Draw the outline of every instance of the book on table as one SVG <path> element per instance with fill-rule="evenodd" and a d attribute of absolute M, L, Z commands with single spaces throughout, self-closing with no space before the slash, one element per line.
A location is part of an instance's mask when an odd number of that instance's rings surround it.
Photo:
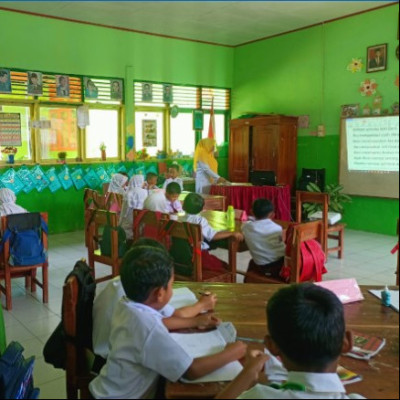
<path fill-rule="evenodd" d="M 357 332 L 353 332 L 353 347 L 349 352 L 344 354 L 344 355 L 355 358 L 360 359 L 368 360 L 374 356 L 383 348 L 387 341 L 383 338 L 372 336 Z"/>

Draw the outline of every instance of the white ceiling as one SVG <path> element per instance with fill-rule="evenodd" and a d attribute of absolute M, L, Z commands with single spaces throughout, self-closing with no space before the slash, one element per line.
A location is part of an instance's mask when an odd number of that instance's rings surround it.
<path fill-rule="evenodd" d="M 381 1 L 280 1 L 194 1 L 190 2 L 182 1 L 171 2 L 167 1 L 128 1 L 118 2 L 110 1 L 66 2 L 52 1 L 40 2 L 0 1 L 0 7 L 57 17 L 87 22 L 163 35 L 233 46 L 337 18 L 392 3 Z"/>

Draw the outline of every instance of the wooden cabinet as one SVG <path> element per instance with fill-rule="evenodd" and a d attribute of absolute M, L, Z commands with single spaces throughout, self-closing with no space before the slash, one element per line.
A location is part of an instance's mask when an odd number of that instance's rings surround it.
<path fill-rule="evenodd" d="M 277 179 L 277 184 L 290 184 L 293 191 L 296 183 L 297 145 L 297 118 L 277 115 L 271 115 L 245 119 L 237 119 L 231 120 L 230 127 L 229 158 L 229 166 L 230 180 L 233 182 L 248 182 L 252 172 L 261 171 L 275 171 Z"/>

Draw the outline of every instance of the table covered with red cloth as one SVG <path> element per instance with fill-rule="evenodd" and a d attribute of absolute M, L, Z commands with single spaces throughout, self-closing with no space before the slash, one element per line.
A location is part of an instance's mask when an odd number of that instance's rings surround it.
<path fill-rule="evenodd" d="M 212 195 L 219 195 L 226 196 L 226 206 L 233 205 L 235 209 L 245 210 L 250 215 L 252 205 L 255 200 L 259 198 L 267 198 L 273 203 L 275 210 L 275 218 L 280 220 L 289 221 L 291 220 L 290 204 L 290 185 L 276 186 L 258 186 L 240 185 L 237 184 L 233 185 L 212 185 L 210 193 Z"/>

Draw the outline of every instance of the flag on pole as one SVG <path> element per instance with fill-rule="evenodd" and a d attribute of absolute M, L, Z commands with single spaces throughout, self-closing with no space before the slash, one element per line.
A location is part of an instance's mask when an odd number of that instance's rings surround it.
<path fill-rule="evenodd" d="M 211 107 L 210 114 L 210 119 L 208 133 L 208 138 L 215 139 L 215 121 L 213 104 L 214 98 L 212 97 Z"/>

